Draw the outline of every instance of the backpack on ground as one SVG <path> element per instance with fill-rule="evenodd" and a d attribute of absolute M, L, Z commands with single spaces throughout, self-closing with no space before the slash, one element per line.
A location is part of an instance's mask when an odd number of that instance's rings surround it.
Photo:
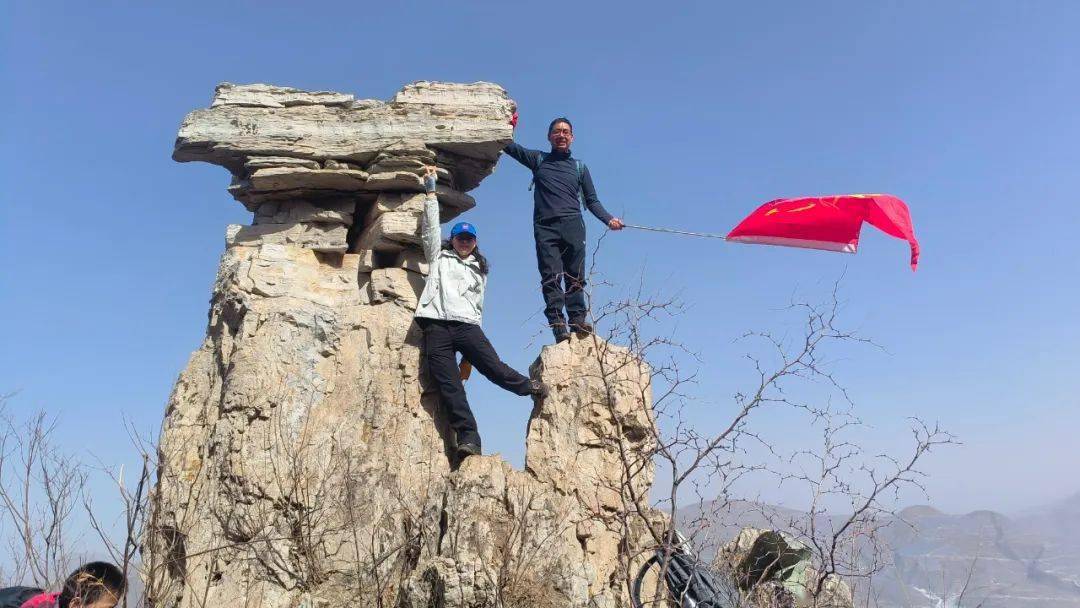
<path fill-rule="evenodd" d="M 14 586 L 12 587 L 0 588 L 0 608 L 20 608 L 26 601 L 39 594 L 43 593 L 43 589 L 20 586 Z"/>

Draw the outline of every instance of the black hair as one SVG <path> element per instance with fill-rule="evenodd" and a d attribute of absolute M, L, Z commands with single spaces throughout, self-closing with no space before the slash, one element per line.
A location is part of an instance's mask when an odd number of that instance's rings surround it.
<path fill-rule="evenodd" d="M 105 597 L 107 593 L 119 601 L 123 596 L 126 590 L 126 581 L 121 570 L 111 563 L 105 562 L 90 562 L 81 566 L 66 579 L 58 600 L 58 608 L 68 608 L 75 598 L 79 598 L 83 605 L 91 604 Z"/>
<path fill-rule="evenodd" d="M 573 131 L 573 126 L 571 122 L 568 118 L 564 117 L 558 117 L 551 121 L 549 125 L 548 134 L 550 134 L 554 128 L 555 125 L 561 122 L 566 123 L 570 128 L 571 134 Z"/>
<path fill-rule="evenodd" d="M 485 256 L 480 251 L 478 246 L 473 249 L 472 254 L 477 260 L 481 274 L 485 276 L 489 273 L 489 264 Z M 442 249 L 444 250 L 455 251 L 452 244 L 451 239 L 445 239 L 442 244 Z"/>

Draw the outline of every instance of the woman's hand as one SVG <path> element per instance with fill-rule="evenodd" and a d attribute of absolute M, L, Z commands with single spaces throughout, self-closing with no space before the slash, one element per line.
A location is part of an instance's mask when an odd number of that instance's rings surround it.
<path fill-rule="evenodd" d="M 432 166 L 428 166 L 425 170 L 425 173 L 423 177 L 423 182 L 425 187 L 425 191 L 430 194 L 434 194 L 436 191 L 437 177 L 436 168 Z"/>

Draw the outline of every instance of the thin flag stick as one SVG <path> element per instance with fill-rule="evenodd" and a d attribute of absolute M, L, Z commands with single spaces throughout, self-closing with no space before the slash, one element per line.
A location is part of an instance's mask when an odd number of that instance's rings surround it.
<path fill-rule="evenodd" d="M 693 232 L 667 228 L 653 227 L 649 227 L 624 223 L 624 228 L 631 228 L 648 231 L 668 233 L 709 238 L 716 238 L 724 240 L 727 240 L 726 235 L 718 234 Z"/>

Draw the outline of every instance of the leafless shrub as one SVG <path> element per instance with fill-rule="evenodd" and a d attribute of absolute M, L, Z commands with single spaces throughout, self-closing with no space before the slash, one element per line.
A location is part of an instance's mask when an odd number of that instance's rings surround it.
<path fill-rule="evenodd" d="M 955 442 L 953 436 L 936 425 L 929 426 L 919 420 L 912 420 L 912 452 L 903 460 L 886 454 L 865 455 L 862 447 L 844 437 L 845 432 L 862 423 L 849 412 L 838 412 L 825 409 L 811 411 L 814 422 L 822 427 L 823 442 L 817 449 L 797 451 L 789 458 L 796 465 L 783 474 L 784 482 L 795 481 L 801 483 L 810 491 L 809 508 L 805 516 L 785 522 L 797 537 L 811 545 L 819 566 L 812 581 L 808 581 L 809 590 L 815 597 L 821 594 L 829 577 L 838 576 L 846 580 L 871 578 L 887 566 L 881 530 L 896 520 L 895 505 L 901 491 L 907 489 L 924 490 L 920 479 L 925 475 L 916 468 L 919 460 L 932 449 Z M 836 514 L 827 504 L 832 498 L 847 503 L 847 508 Z"/>
<path fill-rule="evenodd" d="M 816 607 L 836 602 L 833 580 L 869 579 L 885 565 L 888 551 L 878 530 L 890 520 L 899 491 L 922 488 L 918 464 L 931 450 L 956 442 L 954 437 L 936 425 L 912 419 L 912 450 L 905 458 L 867 452 L 846 434 L 860 423 L 845 389 L 834 375 L 831 353 L 842 346 L 874 346 L 871 341 L 839 326 L 840 305 L 836 285 L 825 305 L 794 301 L 786 311 L 802 317 L 802 331 L 793 337 L 750 331 L 741 340 L 752 342 L 748 356 L 754 376 L 750 390 L 735 395 L 733 407 L 717 409 L 716 418 L 724 421 L 707 430 L 687 422 L 688 391 L 697 375 L 683 371 L 683 361 L 699 361 L 691 351 L 656 327 L 666 325 L 683 310 L 678 298 L 647 293 L 642 282 L 625 296 L 598 305 L 595 295 L 597 286 L 605 287 L 595 271 L 597 245 L 587 291 L 598 362 L 604 368 L 609 343 L 626 349 L 631 364 L 650 365 L 651 377 L 641 392 L 652 391 L 655 416 L 650 417 L 653 449 L 644 454 L 619 449 L 624 472 L 621 490 L 626 531 L 636 524 L 645 526 L 654 543 L 641 553 L 624 555 L 624 585 L 629 591 L 635 571 L 631 565 L 657 550 L 669 557 L 679 543 L 675 532 L 682 529 L 692 543 L 717 542 L 709 536 L 716 514 L 736 502 L 735 489 L 751 484 L 801 483 L 810 489 L 810 509 L 794 522 L 770 513 L 765 519 L 812 549 L 815 568 L 805 590 Z M 753 424 L 757 411 L 778 408 L 803 415 L 807 423 L 823 429 L 823 443 L 815 449 L 797 449 Z M 666 469 L 669 481 L 656 505 L 667 515 L 662 520 L 650 515 L 649 497 L 639 495 L 633 482 L 652 463 Z M 692 498 L 703 516 L 682 522 L 680 508 L 689 504 Z M 609 384 L 615 371 L 606 369 L 603 377 L 609 397 L 616 387 Z M 830 406 L 834 395 L 847 405 L 842 410 Z M 800 393 L 824 394 L 811 400 L 800 398 Z M 707 509 L 706 494 L 719 495 Z M 652 599 L 654 605 L 663 605 L 663 593 Z M 839 501 L 846 509 L 832 508 Z"/>
<path fill-rule="evenodd" d="M 74 553 L 78 538 L 72 536 L 72 515 L 86 484 L 86 472 L 80 463 L 58 449 L 54 443 L 55 420 L 40 411 L 25 422 L 18 422 L 3 410 L 6 397 L 0 397 L 0 517 L 7 529 L 8 552 L 10 564 L 7 580 L 24 582 L 40 587 L 55 586 L 67 576 L 76 557 Z"/>
<path fill-rule="evenodd" d="M 128 581 L 136 581 L 144 586 L 135 593 L 130 592 L 122 598 L 119 606 L 123 608 L 151 606 L 154 600 L 164 595 L 160 577 L 154 575 L 157 569 L 167 567 L 158 558 L 158 553 L 145 554 L 141 550 L 148 531 L 154 528 L 156 523 L 151 505 L 155 467 L 156 442 L 139 435 L 132 424 L 127 423 L 126 427 L 137 459 L 135 469 L 128 469 L 124 466 L 110 466 L 99 462 L 97 472 L 108 480 L 106 500 L 119 507 L 119 513 L 114 521 L 104 520 L 90 491 L 83 495 L 83 505 L 89 524 L 110 560 L 119 567 Z M 161 555 L 171 555 L 166 551 Z"/>

